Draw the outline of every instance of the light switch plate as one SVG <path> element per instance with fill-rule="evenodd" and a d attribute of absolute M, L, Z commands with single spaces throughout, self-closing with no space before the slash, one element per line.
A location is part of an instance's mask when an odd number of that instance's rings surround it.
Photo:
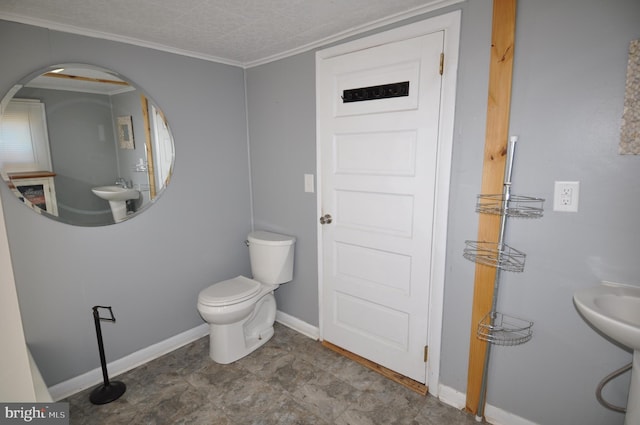
<path fill-rule="evenodd" d="M 305 192 L 309 193 L 313 193 L 314 191 L 314 175 L 312 174 L 305 174 L 304 177 L 304 188 Z"/>

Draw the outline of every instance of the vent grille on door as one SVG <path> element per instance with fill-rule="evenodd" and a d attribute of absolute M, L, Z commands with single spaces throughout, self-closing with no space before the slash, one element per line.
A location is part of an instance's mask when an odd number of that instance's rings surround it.
<path fill-rule="evenodd" d="M 347 103 L 365 101 L 389 98 L 409 96 L 409 81 L 401 82 L 375 86 L 374 86 L 343 90 L 343 95 L 342 97 L 343 103 Z"/>

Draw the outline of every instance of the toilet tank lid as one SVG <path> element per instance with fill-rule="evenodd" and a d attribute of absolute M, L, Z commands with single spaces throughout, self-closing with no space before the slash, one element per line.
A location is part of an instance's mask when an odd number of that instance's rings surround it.
<path fill-rule="evenodd" d="M 201 291 L 199 295 L 199 301 L 201 304 L 214 306 L 240 302 L 250 298 L 258 292 L 261 286 L 259 282 L 239 275 L 238 277 L 220 282 L 210 286 Z"/>
<path fill-rule="evenodd" d="M 296 237 L 260 230 L 249 233 L 248 238 L 249 243 L 254 243 L 260 245 L 283 246 L 287 245 L 291 245 L 296 242 Z"/>

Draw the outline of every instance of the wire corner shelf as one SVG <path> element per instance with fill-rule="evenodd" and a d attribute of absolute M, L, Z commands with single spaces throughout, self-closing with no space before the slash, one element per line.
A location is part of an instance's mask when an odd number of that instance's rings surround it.
<path fill-rule="evenodd" d="M 544 210 L 543 205 L 546 199 L 526 196 L 513 195 L 505 196 L 505 194 L 481 194 L 477 195 L 476 212 L 480 213 L 498 215 L 504 215 L 508 217 L 521 218 L 542 218 Z"/>
<path fill-rule="evenodd" d="M 479 322 L 477 330 L 477 338 L 495 345 L 508 346 L 516 346 L 528 342 L 532 337 L 532 332 L 533 322 L 518 318 L 494 311 L 490 312 Z"/>
<path fill-rule="evenodd" d="M 463 253 L 464 258 L 474 262 L 498 268 L 498 269 L 513 272 L 522 272 L 524 269 L 526 254 L 523 252 L 509 246 L 505 243 L 500 243 L 480 241 L 475 241 L 467 240 L 465 242 L 466 246 Z"/>

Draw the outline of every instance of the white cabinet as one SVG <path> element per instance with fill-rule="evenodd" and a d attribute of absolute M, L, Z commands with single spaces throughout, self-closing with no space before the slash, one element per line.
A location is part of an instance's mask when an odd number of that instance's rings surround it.
<path fill-rule="evenodd" d="M 33 172 L 24 172 L 8 173 L 10 187 L 19 198 L 29 206 L 37 211 L 44 211 L 49 214 L 57 216 L 58 214 L 54 181 L 55 173 L 48 171 L 37 171 Z"/>

